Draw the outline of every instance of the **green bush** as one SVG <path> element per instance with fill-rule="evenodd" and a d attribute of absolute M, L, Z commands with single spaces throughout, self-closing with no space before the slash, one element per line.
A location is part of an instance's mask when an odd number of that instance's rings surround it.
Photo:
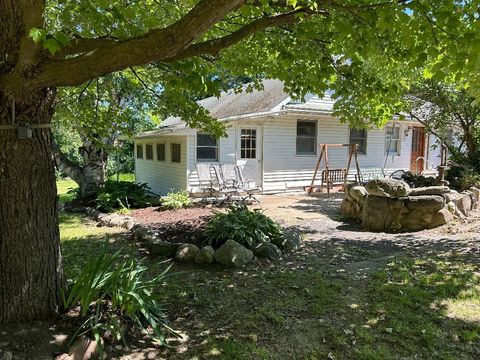
<path fill-rule="evenodd" d="M 445 179 L 449 182 L 449 186 L 459 191 L 466 190 L 474 186 L 480 186 L 480 174 L 475 173 L 473 169 L 467 167 L 455 166 L 451 166 L 446 173 Z"/>
<path fill-rule="evenodd" d="M 138 208 L 150 206 L 152 202 L 152 198 L 148 193 L 149 187 L 145 184 L 136 184 L 132 182 L 122 181 L 117 182 L 109 179 L 105 184 L 105 187 L 96 195 L 95 202 L 97 209 L 103 211 L 110 212 L 122 209 Z"/>
<path fill-rule="evenodd" d="M 192 202 L 187 191 L 182 191 L 176 192 L 172 191 L 168 194 L 160 198 L 161 206 L 166 209 L 178 209 L 188 207 L 192 204 Z"/>
<path fill-rule="evenodd" d="M 64 307 L 68 309 L 79 307 L 81 324 L 70 340 L 70 345 L 79 335 L 88 334 L 93 336 L 102 350 L 101 338 L 106 331 L 111 332 L 113 341 L 121 341 L 126 345 L 126 330 L 135 327 L 142 330 L 148 335 L 153 331 L 152 339 L 165 344 L 165 333 L 177 334 L 166 324 L 166 314 L 159 295 L 153 291 L 164 282 L 168 268 L 158 276 L 152 279 L 146 278 L 148 269 L 135 259 L 121 262 L 119 253 L 108 255 L 104 249 L 102 254 L 89 261 L 74 281 L 64 300 Z"/>
<path fill-rule="evenodd" d="M 205 242 L 217 249 L 228 240 L 231 239 L 239 243 L 248 248 L 253 249 L 258 243 L 273 241 L 282 237 L 283 233 L 279 225 L 270 218 L 258 210 L 250 211 L 246 205 L 238 205 L 230 207 L 227 213 L 217 212 L 209 221 L 206 227 L 205 234 Z"/>

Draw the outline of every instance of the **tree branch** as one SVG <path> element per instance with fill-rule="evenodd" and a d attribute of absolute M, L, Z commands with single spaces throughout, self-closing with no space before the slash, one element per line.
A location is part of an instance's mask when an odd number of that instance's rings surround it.
<path fill-rule="evenodd" d="M 58 60 L 53 59 L 47 62 L 41 67 L 39 75 L 33 81 L 33 85 L 38 87 L 53 86 L 76 86 L 90 79 L 133 66 L 141 65 L 173 57 L 183 51 L 200 37 L 214 24 L 220 21 L 228 14 L 245 4 L 247 0 L 200 0 L 184 17 L 168 27 L 153 30 L 142 36 L 124 40 L 117 40 L 109 38 L 93 39 L 89 40 L 85 39 L 77 41 L 68 51 L 73 54 L 84 51 L 83 55 L 66 59 Z"/>

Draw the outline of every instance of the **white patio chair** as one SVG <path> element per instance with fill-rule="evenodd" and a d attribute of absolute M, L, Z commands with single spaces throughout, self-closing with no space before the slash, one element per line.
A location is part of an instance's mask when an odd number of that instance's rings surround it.
<path fill-rule="evenodd" d="M 208 202 L 208 198 L 217 198 L 214 195 L 217 191 L 214 186 L 214 182 L 211 173 L 211 167 L 209 163 L 200 163 L 196 165 L 197 173 L 198 175 L 200 188 L 205 195 L 200 202 Z"/>
<path fill-rule="evenodd" d="M 251 179 L 247 179 L 244 175 L 241 166 L 235 166 L 235 170 L 239 184 L 239 190 L 244 192 L 248 195 L 244 197 L 243 196 L 242 201 L 247 202 L 245 201 L 251 200 L 254 202 L 260 203 L 260 201 L 253 195 L 261 193 L 261 187 L 257 186 L 256 181 Z"/>
<path fill-rule="evenodd" d="M 238 190 L 238 185 L 237 187 L 236 181 L 228 181 L 225 177 L 224 173 L 223 173 L 221 165 L 213 165 L 215 176 L 219 185 L 219 192 L 225 196 L 223 200 L 218 204 L 221 205 L 232 200 L 233 196 L 237 196 L 242 197 Z"/>

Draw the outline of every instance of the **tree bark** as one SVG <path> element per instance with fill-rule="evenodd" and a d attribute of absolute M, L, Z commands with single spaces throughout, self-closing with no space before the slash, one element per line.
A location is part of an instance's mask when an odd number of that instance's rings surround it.
<path fill-rule="evenodd" d="M 32 139 L 18 140 L 16 130 L 8 129 L 0 129 L 0 324 L 50 318 L 59 312 L 60 296 L 63 285 L 62 263 L 60 249 L 54 165 L 52 154 L 52 136 L 49 128 L 33 129 Z M 54 90 L 44 89 L 32 93 L 27 97 L 15 101 L 15 122 L 27 122 L 31 124 L 49 124 L 53 113 Z M 0 125 L 11 125 L 11 116 L 14 102 L 0 90 Z"/>
<path fill-rule="evenodd" d="M 104 187 L 106 179 L 106 169 L 108 156 L 106 150 L 100 147 L 95 146 L 94 142 L 85 141 L 79 151 L 84 160 L 84 166 L 79 166 L 68 159 L 61 151 L 54 142 L 54 155 L 55 163 L 58 169 L 63 172 L 72 179 L 79 185 L 79 196 L 82 198 L 90 198 L 96 195 Z"/>

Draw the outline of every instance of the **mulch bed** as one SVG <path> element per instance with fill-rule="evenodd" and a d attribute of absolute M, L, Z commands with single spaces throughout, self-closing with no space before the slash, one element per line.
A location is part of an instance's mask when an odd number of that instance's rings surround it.
<path fill-rule="evenodd" d="M 212 208 L 193 207 L 185 209 L 173 210 L 161 210 L 157 207 L 150 207 L 148 208 L 138 209 L 132 210 L 129 216 L 133 217 L 136 223 L 147 225 L 160 233 L 162 240 L 168 241 L 174 243 L 192 243 L 198 245 L 202 245 L 204 239 L 203 232 L 208 221 L 213 214 Z"/>

